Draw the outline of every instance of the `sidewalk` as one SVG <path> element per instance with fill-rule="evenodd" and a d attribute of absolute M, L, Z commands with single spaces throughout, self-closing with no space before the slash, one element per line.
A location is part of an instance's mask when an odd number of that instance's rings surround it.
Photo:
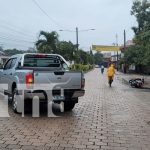
<path fill-rule="evenodd" d="M 144 85 L 144 88 L 150 88 L 150 75 L 146 75 L 132 74 L 124 74 L 120 72 L 116 72 L 117 77 L 123 82 L 127 84 L 129 84 L 129 80 L 131 79 L 138 78 L 144 78 L 144 83 L 145 81 Z"/>

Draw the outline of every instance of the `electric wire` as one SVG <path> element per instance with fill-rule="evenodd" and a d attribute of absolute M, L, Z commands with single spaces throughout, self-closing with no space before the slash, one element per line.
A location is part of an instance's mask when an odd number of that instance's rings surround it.
<path fill-rule="evenodd" d="M 14 32 L 27 38 L 31 37 L 30 36 L 30 35 L 23 33 L 25 32 L 18 31 L 15 29 L 8 27 L 4 26 L 0 24 L 0 27 L 7 30 Z"/>
<path fill-rule="evenodd" d="M 23 40 L 15 39 L 9 38 L 11 37 L 0 36 L 0 39 L 9 40 L 18 42 L 31 43 L 36 43 L 34 42 Z"/>
<path fill-rule="evenodd" d="M 30 31 L 24 30 L 24 28 L 17 26 L 11 23 L 10 25 L 10 22 L 7 21 L 0 18 L 0 23 L 3 24 L 5 25 L 3 26 L 7 26 L 11 28 L 12 28 L 12 27 L 16 29 L 14 30 L 17 30 L 21 32 L 24 34 L 24 33 L 28 35 L 28 36 L 32 36 L 36 33 L 32 33 L 32 31 Z M 19 29 L 20 30 L 18 30 L 18 29 Z"/>
<path fill-rule="evenodd" d="M 33 46 L 34 47 L 36 45 L 29 45 L 31 46 L 27 45 L 29 46 L 19 43 L 15 44 L 17 43 L 9 43 L 9 44 L 6 42 L 0 42 L 0 45 L 4 45 L 8 47 L 9 47 L 10 46 L 16 48 L 17 47 L 22 47 L 20 49 L 26 48 L 27 50 L 28 48 Z M 10 48 L 7 48 L 7 50 L 8 49 Z M 11 50 L 12 49 L 14 48 L 11 48 Z M 19 48 L 17 48 L 17 49 L 18 49 Z"/>
<path fill-rule="evenodd" d="M 47 15 L 47 19 L 48 18 L 50 22 L 52 22 L 57 25 L 57 26 L 63 28 L 61 27 L 65 28 L 61 25 L 51 17 L 47 14 L 45 10 L 38 4 L 36 0 L 32 0 L 37 7 L 41 10 L 42 13 L 43 11 L 43 15 L 44 13 L 46 17 Z"/>
<path fill-rule="evenodd" d="M 34 41 L 38 38 L 35 37 L 34 39 L 28 39 L 25 37 L 20 36 L 22 35 L 11 34 L 3 32 L 0 32 L 0 36 L 8 38 L 13 38 L 19 40 L 29 41 L 29 42 Z"/>

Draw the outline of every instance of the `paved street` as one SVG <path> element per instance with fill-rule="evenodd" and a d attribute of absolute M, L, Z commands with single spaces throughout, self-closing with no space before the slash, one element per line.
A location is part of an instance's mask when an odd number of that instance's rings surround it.
<path fill-rule="evenodd" d="M 10 110 L 11 116 L 10 118 L 0 118 L 0 149 L 3 150 L 8 149 L 21 150 L 49 150 L 72 150 L 79 149 L 83 150 L 85 149 L 89 150 L 94 149 L 125 150 L 150 150 L 150 90 L 146 89 L 142 89 L 144 90 L 130 88 L 128 85 L 122 84 L 121 80 L 119 75 L 113 84 L 112 88 L 108 88 L 106 75 L 100 75 L 99 69 L 94 69 L 96 70 L 90 72 L 85 75 L 86 81 L 86 93 L 84 97 L 80 98 L 80 100 L 73 111 L 68 113 L 64 113 L 62 117 L 54 118 L 47 118 L 46 115 L 43 115 L 39 118 L 32 118 L 30 115 L 23 118 L 19 115 L 13 114 Z"/>

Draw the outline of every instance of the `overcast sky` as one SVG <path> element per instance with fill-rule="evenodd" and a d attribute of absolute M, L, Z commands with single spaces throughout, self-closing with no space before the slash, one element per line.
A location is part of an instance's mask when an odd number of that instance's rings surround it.
<path fill-rule="evenodd" d="M 0 0 L 0 44 L 5 48 L 11 48 L 26 49 L 29 47 L 33 47 L 34 43 L 37 39 L 38 34 L 40 30 L 42 30 L 50 32 L 54 30 L 58 32 L 60 41 L 61 40 L 71 41 L 76 44 L 76 37 L 75 32 L 69 32 L 65 31 L 61 32 L 58 30 L 70 30 L 75 31 L 76 26 L 79 28 L 79 41 L 80 47 L 86 50 L 89 50 L 89 47 L 93 44 L 110 45 L 116 41 L 115 37 L 118 33 L 118 40 L 119 44 L 123 44 L 123 30 L 126 29 L 127 33 L 127 40 L 132 39 L 134 35 L 131 29 L 131 27 L 136 25 L 136 21 L 134 17 L 130 15 L 130 11 L 132 6 L 132 0 L 35 0 L 40 6 L 47 14 L 47 16 L 36 6 L 33 0 Z M 82 30 L 90 29 L 95 28 L 95 31 L 80 32 Z"/>

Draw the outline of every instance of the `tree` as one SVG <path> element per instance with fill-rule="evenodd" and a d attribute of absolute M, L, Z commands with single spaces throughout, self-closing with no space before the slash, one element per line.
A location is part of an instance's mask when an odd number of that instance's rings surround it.
<path fill-rule="evenodd" d="M 85 65 L 89 63 L 88 60 L 88 56 L 87 52 L 84 51 L 80 49 L 79 51 L 80 57 L 80 62 Z"/>
<path fill-rule="evenodd" d="M 136 72 L 137 72 L 141 73 L 142 71 L 142 66 L 149 65 L 150 65 L 150 50 L 143 46 L 137 45 L 130 47 L 125 51 L 124 57 L 122 61 L 123 61 L 127 64 L 129 65 L 134 64 L 136 67 Z"/>
<path fill-rule="evenodd" d="M 133 2 L 132 10 L 131 11 L 131 15 L 134 15 L 136 17 L 138 25 L 138 27 L 133 27 L 133 29 L 136 35 L 145 29 L 146 26 L 149 26 L 150 20 L 150 4 L 149 0 L 145 0 L 141 1 L 139 0 L 137 0 Z"/>
<path fill-rule="evenodd" d="M 125 51 L 124 58 L 125 62 L 127 62 L 130 66 L 130 64 L 141 65 L 145 65 L 145 60 L 143 59 L 145 56 L 146 48 L 142 46 L 134 45 L 136 46 L 129 47 L 127 51 Z"/>
<path fill-rule="evenodd" d="M 4 55 L 11 56 L 17 54 L 21 54 L 26 52 L 24 51 L 23 51 L 15 49 L 9 49 L 2 51 L 6 54 Z"/>
<path fill-rule="evenodd" d="M 77 50 L 79 51 L 75 51 L 75 55 L 74 59 L 75 57 L 75 62 L 78 63 L 85 64 L 83 65 L 89 64 L 93 65 L 94 63 L 94 59 L 93 55 L 89 52 L 87 52 L 81 49 Z"/>
<path fill-rule="evenodd" d="M 146 49 L 145 55 L 144 58 L 144 62 L 146 65 L 150 65 L 150 45 L 148 45 Z"/>
<path fill-rule="evenodd" d="M 103 54 L 99 52 L 97 52 L 96 54 L 95 52 L 94 58 L 96 66 L 97 65 L 101 65 L 101 64 L 103 61 Z"/>
<path fill-rule="evenodd" d="M 27 51 L 27 53 L 36 53 L 36 52 L 35 48 L 29 47 Z"/>
<path fill-rule="evenodd" d="M 68 41 L 61 41 L 58 43 L 57 50 L 58 54 L 62 55 L 66 60 L 70 61 L 74 60 L 75 47 L 71 41 L 67 42 Z"/>
<path fill-rule="evenodd" d="M 137 54 L 137 60 L 142 58 L 142 60 L 140 62 L 141 64 L 146 65 L 150 64 L 150 32 L 150 2 L 149 0 L 145 0 L 141 1 L 138 0 L 133 3 L 133 4 L 131 12 L 131 15 L 134 15 L 136 17 L 138 25 L 138 27 L 133 27 L 134 33 L 135 31 L 135 36 L 134 40 L 135 42 L 137 46 L 136 47 L 135 47 L 134 51 L 138 53 L 139 52 L 139 54 Z M 142 48 L 140 50 L 140 53 L 137 49 L 137 47 L 138 46 L 138 48 Z M 135 64 L 139 65 L 139 61 L 136 61 Z"/>
<path fill-rule="evenodd" d="M 58 36 L 57 32 L 53 31 L 49 33 L 50 32 L 41 31 L 39 35 L 40 38 L 42 38 L 38 40 L 35 45 L 36 45 L 36 47 L 39 52 L 46 53 L 57 53 Z"/>
<path fill-rule="evenodd" d="M 150 4 L 149 0 L 144 0 L 142 1 L 136 0 L 133 4 L 131 12 L 131 15 L 133 15 L 136 17 L 138 25 L 139 26 L 135 27 L 132 28 L 135 33 L 134 42 L 135 42 L 135 46 L 134 46 L 127 48 L 125 53 L 124 60 L 128 65 L 133 64 L 141 68 L 142 65 L 149 65 L 150 63 Z M 141 70 L 140 68 L 139 70 Z"/>
<path fill-rule="evenodd" d="M 146 46 L 150 41 L 150 4 L 149 0 L 145 0 L 141 1 L 138 0 L 134 2 L 132 7 L 131 14 L 135 16 L 138 24 L 138 27 L 134 27 L 132 28 L 135 33 L 135 39 L 134 39 L 136 43 L 136 44 Z"/>
<path fill-rule="evenodd" d="M 95 63 L 94 60 L 94 56 L 92 50 L 90 50 L 88 54 L 88 60 L 89 64 L 93 65 Z"/>

